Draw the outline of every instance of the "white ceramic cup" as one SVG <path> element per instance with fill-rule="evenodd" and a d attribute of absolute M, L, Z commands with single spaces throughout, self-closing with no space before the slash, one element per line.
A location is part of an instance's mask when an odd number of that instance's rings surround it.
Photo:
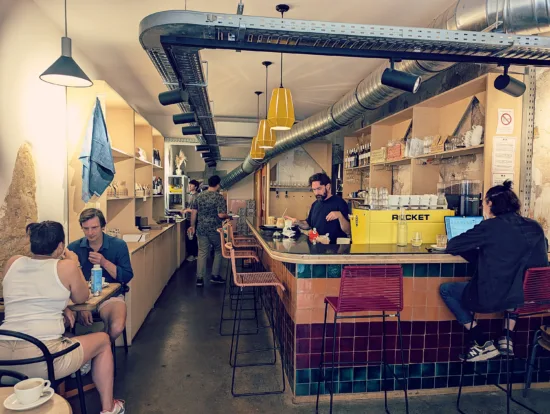
<path fill-rule="evenodd" d="M 430 204 L 430 196 L 428 195 L 424 195 L 420 197 L 420 206 L 425 207 L 427 208 Z"/>
<path fill-rule="evenodd" d="M 420 196 L 416 195 L 411 195 L 409 205 L 413 207 L 418 207 L 420 204 Z"/>
<path fill-rule="evenodd" d="M 436 208 L 437 207 L 438 197 L 437 195 L 430 195 L 430 207 Z"/>
<path fill-rule="evenodd" d="M 399 198 L 399 206 L 401 207 L 408 206 L 410 203 L 410 195 L 400 195 Z"/>
<path fill-rule="evenodd" d="M 389 195 L 389 205 L 392 207 L 396 207 L 400 205 L 401 196 L 399 195 Z"/>
<path fill-rule="evenodd" d="M 51 389 L 51 383 L 49 380 L 45 380 L 41 378 L 31 378 L 17 383 L 14 387 L 14 392 L 18 401 L 23 405 L 27 405 L 35 402 L 47 391 Z"/>

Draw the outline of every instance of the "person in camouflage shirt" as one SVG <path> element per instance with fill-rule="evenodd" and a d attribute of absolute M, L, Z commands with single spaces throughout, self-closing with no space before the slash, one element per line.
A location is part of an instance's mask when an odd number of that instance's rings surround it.
<path fill-rule="evenodd" d="M 197 196 L 191 206 L 192 211 L 191 216 L 191 226 L 188 231 L 190 235 L 197 234 L 199 249 L 197 267 L 197 287 L 203 287 L 207 261 L 211 245 L 215 250 L 214 260 L 212 268 L 212 275 L 210 279 L 210 283 L 217 283 L 221 284 L 225 283 L 225 279 L 220 276 L 220 272 L 222 257 L 220 239 L 217 229 L 221 227 L 223 220 L 228 219 L 227 209 L 225 200 L 219 192 L 221 178 L 215 174 L 208 179 L 208 189 Z"/>

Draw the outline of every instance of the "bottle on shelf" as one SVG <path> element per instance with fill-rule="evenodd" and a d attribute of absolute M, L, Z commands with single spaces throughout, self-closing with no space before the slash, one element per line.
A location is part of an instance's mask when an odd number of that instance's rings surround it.
<path fill-rule="evenodd" d="M 355 150 L 355 167 L 359 167 L 359 152 L 357 147 Z"/>

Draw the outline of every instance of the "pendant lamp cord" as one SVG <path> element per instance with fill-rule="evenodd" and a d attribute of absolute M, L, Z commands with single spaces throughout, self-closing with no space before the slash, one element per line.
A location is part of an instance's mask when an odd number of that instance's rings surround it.
<path fill-rule="evenodd" d="M 266 112 L 266 117 L 267 119 L 268 105 L 268 66 L 266 65 L 266 98 L 266 104 L 265 108 Z"/>
<path fill-rule="evenodd" d="M 65 37 L 68 37 L 67 24 L 67 0 L 65 0 Z"/>
<path fill-rule="evenodd" d="M 283 88 L 283 53 L 281 53 L 281 71 L 280 84 L 280 88 Z M 281 12 L 281 18 L 284 19 L 284 12 Z"/>

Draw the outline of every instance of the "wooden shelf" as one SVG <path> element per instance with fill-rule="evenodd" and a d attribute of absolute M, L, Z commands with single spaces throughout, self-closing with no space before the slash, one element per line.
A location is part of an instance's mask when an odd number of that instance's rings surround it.
<path fill-rule="evenodd" d="M 108 201 L 128 200 L 135 198 L 133 197 L 135 196 L 125 196 L 123 197 L 108 197 L 107 200 Z"/>
<path fill-rule="evenodd" d="M 164 194 L 159 194 L 161 195 L 153 195 L 153 198 L 160 198 L 164 197 Z"/>
<path fill-rule="evenodd" d="M 153 196 L 152 196 L 135 196 L 134 198 L 137 200 L 147 201 L 148 200 L 146 199 L 153 198 Z M 145 198 L 146 200 L 142 200 Z"/>
<path fill-rule="evenodd" d="M 370 164 L 368 165 L 366 165 L 357 167 L 353 167 L 345 168 L 345 171 L 354 170 L 370 168 Z"/>
<path fill-rule="evenodd" d="M 156 166 L 158 165 L 153 164 L 153 168 L 155 169 L 164 170 L 164 168 L 160 166 Z"/>
<path fill-rule="evenodd" d="M 112 155 L 114 159 L 130 159 L 135 157 L 121 150 L 112 147 L 111 149 L 112 151 Z"/>
<path fill-rule="evenodd" d="M 136 167 L 137 168 L 145 166 L 153 166 L 153 164 L 151 162 L 142 160 L 142 159 L 135 157 Z"/>
<path fill-rule="evenodd" d="M 410 163 L 411 162 L 411 158 L 404 158 L 402 159 L 396 160 L 383 162 L 379 163 L 373 163 L 370 165 L 375 166 L 387 166 L 402 165 L 406 165 Z"/>
<path fill-rule="evenodd" d="M 477 153 L 483 151 L 484 145 L 482 145 L 457 149 L 453 150 L 435 153 L 426 154 L 418 156 L 413 157 L 413 159 L 439 158 L 441 159 L 450 158 L 463 155 L 468 155 Z"/>
<path fill-rule="evenodd" d="M 362 135 L 367 136 L 369 136 L 371 133 L 371 125 L 369 125 L 367 126 L 355 131 L 352 135 L 352 136 L 357 137 L 361 137 Z"/>

